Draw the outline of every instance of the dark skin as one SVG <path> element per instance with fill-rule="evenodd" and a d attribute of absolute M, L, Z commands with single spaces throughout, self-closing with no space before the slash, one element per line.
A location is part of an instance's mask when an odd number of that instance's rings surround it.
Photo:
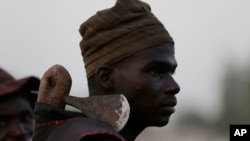
<path fill-rule="evenodd" d="M 124 94 L 128 100 L 130 105 L 131 109 L 130 117 L 126 125 L 119 133 L 128 141 L 134 141 L 139 134 L 146 128 L 152 126 L 161 127 L 168 124 L 170 116 L 175 112 L 174 106 L 177 104 L 176 95 L 180 90 L 180 88 L 176 81 L 174 80 L 173 75 L 177 66 L 177 63 L 175 58 L 174 45 L 170 43 L 166 43 L 161 45 L 144 50 L 110 67 L 104 66 L 97 70 L 96 75 L 99 85 L 101 86 L 100 91 L 106 94 Z"/>
<path fill-rule="evenodd" d="M 33 117 L 33 111 L 30 104 L 27 100 L 22 97 L 16 96 L 14 96 L 5 101 L 1 101 L 0 104 L 0 140 L 3 141 L 28 141 L 30 140 L 33 133 L 33 122 L 34 124 Z"/>

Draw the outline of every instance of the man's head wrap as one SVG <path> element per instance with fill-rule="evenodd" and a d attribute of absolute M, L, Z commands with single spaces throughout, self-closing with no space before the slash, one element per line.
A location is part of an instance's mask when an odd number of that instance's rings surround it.
<path fill-rule="evenodd" d="M 147 48 L 153 47 L 167 42 L 174 43 L 172 38 L 162 24 L 151 12 L 150 6 L 147 4 L 138 0 L 117 0 L 115 6 L 109 9 L 103 10 L 98 12 L 81 25 L 79 30 L 81 35 L 83 38 L 80 43 L 81 51 L 84 60 L 87 76 L 89 78 L 93 75 L 98 68 L 104 65 L 110 65 L 115 63 L 127 57 Z"/>
<path fill-rule="evenodd" d="M 26 99 L 30 102 L 32 108 L 34 108 L 37 99 L 37 95 L 31 93 L 32 90 L 36 90 L 35 91 L 39 89 L 40 81 L 37 77 L 31 76 L 20 79 L 16 79 L 12 76 L 6 71 L 4 69 L 0 68 L 0 100 L 6 100 L 6 97 L 11 97 L 20 96 Z"/>

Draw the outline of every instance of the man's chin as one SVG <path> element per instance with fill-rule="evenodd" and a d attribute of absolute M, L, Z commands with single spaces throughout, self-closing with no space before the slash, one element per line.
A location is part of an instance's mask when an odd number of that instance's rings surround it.
<path fill-rule="evenodd" d="M 169 122 L 169 120 L 165 122 L 161 122 L 158 126 L 158 127 L 162 127 L 167 125 Z"/>
<path fill-rule="evenodd" d="M 161 127 L 166 126 L 169 122 L 169 118 L 164 118 L 154 123 L 152 126 Z"/>

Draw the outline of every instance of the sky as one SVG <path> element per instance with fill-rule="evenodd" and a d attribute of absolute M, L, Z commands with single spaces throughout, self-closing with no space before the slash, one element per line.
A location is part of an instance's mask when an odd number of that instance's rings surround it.
<path fill-rule="evenodd" d="M 181 88 L 181 92 L 177 95 L 178 101 L 176 116 L 180 115 L 184 111 L 191 109 L 201 113 L 208 118 L 214 118 L 220 110 L 220 101 L 222 97 L 221 85 L 224 72 L 227 64 L 236 64 L 239 66 L 243 66 L 249 62 L 250 56 L 250 0 L 168 0 L 164 1 L 156 0 L 144 0 L 151 5 L 152 11 L 165 26 L 175 40 L 176 52 L 176 56 L 178 63 L 178 67 L 174 76 Z M 70 73 L 73 81 L 71 95 L 81 96 L 84 97 L 88 95 L 86 77 L 79 45 L 81 37 L 78 31 L 80 24 L 96 13 L 96 11 L 108 8 L 114 6 L 115 0 L 44 0 L 40 1 L 28 0 L 0 0 L 0 66 L 9 72 L 18 79 L 26 76 L 33 75 L 41 78 L 44 72 L 50 67 L 56 64 L 63 65 Z"/>

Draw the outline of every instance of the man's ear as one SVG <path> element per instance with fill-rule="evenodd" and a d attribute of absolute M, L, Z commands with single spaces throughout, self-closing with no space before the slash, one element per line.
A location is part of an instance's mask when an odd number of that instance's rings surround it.
<path fill-rule="evenodd" d="M 103 66 L 96 70 L 96 78 L 98 82 L 103 88 L 108 89 L 112 89 L 113 87 L 113 82 L 112 78 L 113 72 L 113 68 L 112 68 L 108 66 Z"/>

